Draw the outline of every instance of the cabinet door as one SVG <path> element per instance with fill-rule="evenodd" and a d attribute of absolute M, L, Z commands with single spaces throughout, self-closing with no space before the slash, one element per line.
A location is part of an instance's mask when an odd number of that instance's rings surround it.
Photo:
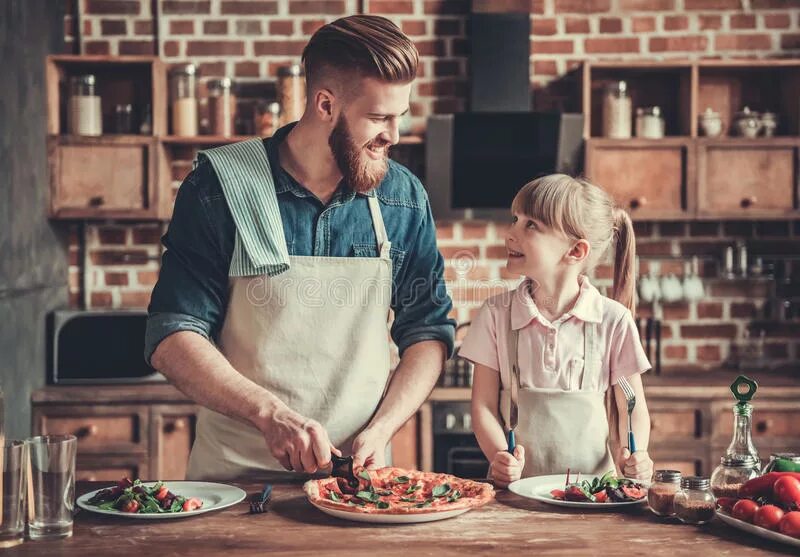
<path fill-rule="evenodd" d="M 55 218 L 131 218 L 155 216 L 157 162 L 156 157 L 156 140 L 144 137 L 128 136 L 93 138 L 81 138 L 68 136 L 50 137 L 49 151 L 51 178 L 51 216 Z"/>
<path fill-rule="evenodd" d="M 196 414 L 196 407 L 188 405 L 153 406 L 151 416 L 152 425 L 151 434 L 151 465 L 154 475 L 160 480 L 181 480 L 185 479 L 189 455 L 195 438 Z"/>
<path fill-rule="evenodd" d="M 57 405 L 59 406 L 34 406 L 33 421 L 33 430 L 36 435 L 57 434 L 72 434 L 78 438 L 78 454 L 91 453 L 113 454 L 126 453 L 146 453 L 148 440 L 148 407 L 139 405 L 123 406 L 107 405 L 85 406 Z"/>
<path fill-rule="evenodd" d="M 101 481 L 116 482 L 123 478 L 150 480 L 149 470 L 148 457 L 144 455 L 98 456 L 80 457 L 76 459 L 76 481 Z"/>
<path fill-rule="evenodd" d="M 793 140 L 782 138 L 765 138 L 760 140 L 730 139 L 723 140 L 698 140 L 698 211 L 701 216 L 717 216 L 733 218 L 750 218 L 780 216 L 790 216 L 797 214 L 798 160 L 798 147 Z"/>
<path fill-rule="evenodd" d="M 662 140 L 625 140 L 589 139 L 586 145 L 586 174 L 589 179 L 609 192 L 619 206 L 628 210 L 632 217 L 638 219 L 665 219 L 686 218 L 689 213 L 689 185 L 692 179 L 688 143 L 684 140 L 666 138 Z"/>
<path fill-rule="evenodd" d="M 392 439 L 391 443 L 392 457 L 392 462 L 394 466 L 411 469 L 418 469 L 420 465 L 419 463 L 418 440 L 418 418 L 416 413 L 399 429 Z"/>

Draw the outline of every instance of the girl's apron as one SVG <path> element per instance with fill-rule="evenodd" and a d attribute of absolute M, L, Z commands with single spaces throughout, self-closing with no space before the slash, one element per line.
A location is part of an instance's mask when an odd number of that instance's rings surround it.
<path fill-rule="evenodd" d="M 507 428 L 510 428 L 511 381 L 515 381 L 518 388 L 518 423 L 515 429 L 516 442 L 526 448 L 525 464 L 522 477 L 566 473 L 568 468 L 573 472 L 600 475 L 615 469 L 611 451 L 609 447 L 609 423 L 607 414 L 605 393 L 587 390 L 569 391 L 520 386 L 518 356 L 519 330 L 512 327 L 510 317 L 512 312 L 509 305 L 508 336 L 508 364 L 501 376 L 500 410 Z M 587 388 L 592 382 L 592 374 L 599 373 L 599 362 L 594 359 L 595 324 L 584 322 L 584 363 L 579 384 L 581 389 Z M 514 297 L 509 296 L 511 305 Z"/>
<path fill-rule="evenodd" d="M 237 228 L 237 248 L 231 265 L 228 308 L 217 346 L 237 371 L 274 394 L 293 410 L 322 424 L 333 444 L 349 455 L 354 437 L 369 423 L 383 396 L 390 374 L 388 322 L 392 280 L 390 245 L 376 195 L 366 197 L 375 231 L 377 257 L 288 256 L 288 266 L 275 265 L 276 272 L 243 277 L 248 269 L 258 268 L 246 247 L 253 244 L 253 230 L 267 230 L 269 223 L 251 223 L 261 217 L 245 202 L 239 207 L 229 201 Z M 189 460 L 188 479 L 229 479 L 260 471 L 285 471 L 270 453 L 263 436 L 256 428 L 204 408 L 198 412 L 197 435 Z M 227 199 L 242 193 L 242 188 L 268 188 L 274 198 L 274 183 L 265 151 L 259 143 L 261 160 L 251 160 L 258 150 L 252 150 L 243 162 L 236 152 L 223 147 L 206 152 L 218 175 Z M 258 183 L 242 186 L 242 166 L 259 179 Z M 280 240 L 285 244 L 281 227 Z"/>

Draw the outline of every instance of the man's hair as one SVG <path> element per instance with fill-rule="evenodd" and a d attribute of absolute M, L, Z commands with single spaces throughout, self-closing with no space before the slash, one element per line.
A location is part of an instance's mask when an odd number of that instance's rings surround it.
<path fill-rule="evenodd" d="M 325 25 L 316 31 L 304 49 L 302 56 L 309 93 L 322 85 L 328 75 L 334 74 L 338 77 L 349 74 L 358 78 L 368 77 L 391 83 L 407 83 L 415 78 L 420 55 L 413 43 L 394 23 L 383 17 L 371 15 L 355 15 L 342 18 Z"/>

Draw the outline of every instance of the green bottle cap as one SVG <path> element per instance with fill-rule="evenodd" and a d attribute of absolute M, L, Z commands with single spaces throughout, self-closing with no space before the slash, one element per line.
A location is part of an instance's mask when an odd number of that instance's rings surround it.
<path fill-rule="evenodd" d="M 732 384 L 730 388 L 734 396 L 739 402 L 739 404 L 747 404 L 754 396 L 758 387 L 757 382 L 743 375 L 739 375 Z M 742 389 L 746 386 L 746 390 Z"/>

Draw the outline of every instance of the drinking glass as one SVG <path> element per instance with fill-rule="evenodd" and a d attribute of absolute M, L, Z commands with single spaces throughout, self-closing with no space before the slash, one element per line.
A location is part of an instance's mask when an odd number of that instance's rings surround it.
<path fill-rule="evenodd" d="M 29 493 L 29 535 L 32 540 L 63 538 L 71 536 L 73 519 L 76 451 L 77 445 L 76 437 L 72 435 L 45 435 L 28 439 L 31 481 L 31 489 Z"/>

